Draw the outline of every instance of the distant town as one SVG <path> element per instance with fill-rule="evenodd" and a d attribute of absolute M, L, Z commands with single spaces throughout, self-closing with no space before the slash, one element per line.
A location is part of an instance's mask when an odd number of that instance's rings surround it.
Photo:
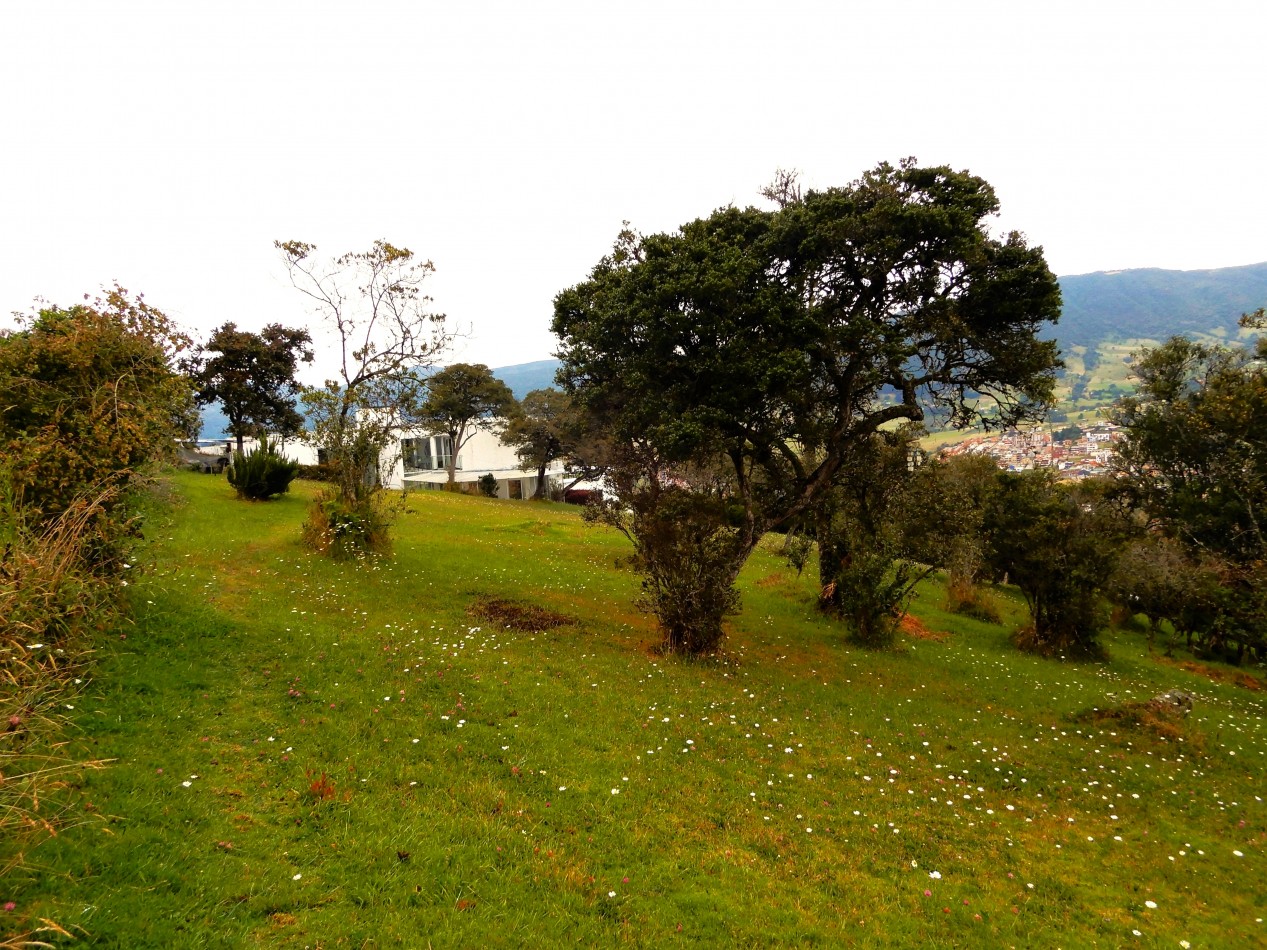
<path fill-rule="evenodd" d="M 1062 425 L 1058 428 L 1047 426 L 1024 430 L 1011 430 L 996 434 L 975 436 L 942 448 L 939 453 L 943 456 L 978 454 L 992 457 L 1002 469 L 1020 471 L 1036 468 L 1054 468 L 1063 479 L 1076 480 L 1105 473 L 1110 468 L 1116 443 L 1123 435 L 1121 428 L 1109 422 L 1098 422 Z"/>

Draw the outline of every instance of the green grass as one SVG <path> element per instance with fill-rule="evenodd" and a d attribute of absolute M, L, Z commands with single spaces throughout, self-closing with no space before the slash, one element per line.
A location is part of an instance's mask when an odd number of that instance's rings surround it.
<path fill-rule="evenodd" d="M 117 762 L 78 781 L 78 806 L 84 819 L 27 856 L 35 871 L 0 882 L 0 900 L 17 904 L 1 920 L 15 934 L 50 918 L 94 947 L 275 946 L 772 945 L 970 947 L 1039 946 L 1246 946 L 1264 943 L 1264 717 L 1259 693 L 1185 672 L 1150 657 L 1140 634 L 1109 634 L 1107 663 L 1064 666 L 1015 653 L 1006 629 L 943 613 L 937 585 L 921 588 L 914 614 L 946 640 L 907 639 L 895 653 L 854 649 L 815 611 L 813 584 L 761 549 L 742 576 L 744 611 L 733 621 L 724 659 L 696 663 L 657 656 L 654 626 L 631 607 L 638 579 L 619 563 L 630 551 L 621 537 L 582 525 L 576 509 L 423 492 L 396 525 L 394 558 L 341 565 L 310 556 L 296 542 L 311 484 L 267 505 L 238 502 L 222 478 L 175 475 L 178 504 L 148 518 L 148 563 L 133 583 L 136 624 L 101 641 L 90 681 L 71 700 L 76 756 Z M 1198 696 L 1182 742 L 1071 720 L 1072 714 L 1180 687 Z M 499 629 L 470 610 L 490 596 L 564 613 L 573 622 L 544 632 Z M 1024 608 L 1006 590 L 998 594 L 1010 623 L 1020 622 Z"/>

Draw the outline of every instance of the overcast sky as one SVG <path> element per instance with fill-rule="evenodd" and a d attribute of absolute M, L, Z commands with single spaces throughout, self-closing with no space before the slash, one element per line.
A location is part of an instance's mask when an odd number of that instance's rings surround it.
<path fill-rule="evenodd" d="M 1262 2 L 779 2 L 267 2 L 42 2 L 4 3 L 0 20 L 0 313 L 27 309 L 37 295 L 64 306 L 116 279 L 202 336 L 228 319 L 246 328 L 310 323 L 303 299 L 286 282 L 273 240 L 302 239 L 333 255 L 386 239 L 434 262 L 434 305 L 471 336 L 451 358 L 497 366 L 550 357 L 552 296 L 584 278 L 627 219 L 642 232 L 668 230 L 723 205 L 759 203 L 758 189 L 780 168 L 797 169 L 811 188 L 845 184 L 880 161 L 905 157 L 972 170 L 994 184 L 1003 206 L 998 228 L 1023 230 L 1060 275 L 1136 267 L 1207 268 L 1267 261 L 1267 84 L 1263 73 L 1267 18 Z"/>

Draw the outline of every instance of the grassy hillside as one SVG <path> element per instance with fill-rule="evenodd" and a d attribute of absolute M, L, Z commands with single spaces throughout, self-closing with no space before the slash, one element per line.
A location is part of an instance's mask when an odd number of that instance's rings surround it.
<path fill-rule="evenodd" d="M 171 506 L 150 515 L 148 565 L 133 586 L 139 622 L 101 641 L 92 676 L 72 702 L 76 753 L 116 761 L 73 790 L 79 822 L 29 856 L 38 871 L 3 881 L 10 933 L 50 918 L 94 947 L 265 946 L 843 945 L 870 946 L 1246 946 L 1264 943 L 1264 712 L 1260 693 L 1152 658 L 1138 635 L 1109 635 L 1110 663 L 1063 666 L 1014 653 L 1006 629 L 943 615 L 935 585 L 920 592 L 917 633 L 895 654 L 852 649 L 814 609 L 814 589 L 769 551 L 759 551 L 742 578 L 744 602 L 723 660 L 691 663 L 657 656 L 652 626 L 630 606 L 638 580 L 622 567 L 624 539 L 582 525 L 575 509 L 427 493 L 411 496 L 391 560 L 341 566 L 309 556 L 295 542 L 311 485 L 269 505 L 238 503 L 221 478 L 177 474 Z M 1161 732 L 1079 715 L 1175 687 L 1197 695 L 1191 719 Z M 1002 594 L 1011 623 L 1021 619 L 1019 604 Z"/>

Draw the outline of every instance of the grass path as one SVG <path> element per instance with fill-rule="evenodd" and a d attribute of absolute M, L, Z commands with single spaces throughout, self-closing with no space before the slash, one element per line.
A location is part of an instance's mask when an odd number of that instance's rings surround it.
<path fill-rule="evenodd" d="M 1110 663 L 1073 667 L 1020 656 L 1007 645 L 1007 630 L 942 614 L 938 589 L 923 589 L 915 613 L 946 640 L 910 640 L 895 654 L 852 649 L 814 609 L 812 584 L 761 550 L 743 575 L 744 611 L 734 622 L 725 660 L 695 664 L 654 655 L 655 630 L 631 605 L 638 579 L 617 564 L 629 552 L 622 538 L 582 525 L 575 509 L 420 493 L 396 527 L 395 558 L 346 566 L 307 554 L 296 543 L 311 485 L 266 506 L 237 503 L 221 478 L 175 475 L 175 506 L 155 511 L 147 527 L 149 565 L 134 584 L 138 623 L 101 644 L 91 678 L 75 701 L 76 747 L 85 756 L 118 760 L 76 789 L 88 822 L 63 832 L 32 855 L 38 873 L 3 883 L 17 906 L 6 922 L 19 929 L 47 916 L 96 946 L 550 946 L 554 945 L 1153 946 L 1247 946 L 1264 944 L 1264 718 L 1260 694 L 1157 663 L 1134 636 L 1112 634 Z M 1176 687 L 1198 695 L 1182 742 L 1111 724 L 1075 723 L 1070 715 Z M 471 611 L 487 597 L 546 607 L 571 621 L 548 631 L 504 629 Z"/>

